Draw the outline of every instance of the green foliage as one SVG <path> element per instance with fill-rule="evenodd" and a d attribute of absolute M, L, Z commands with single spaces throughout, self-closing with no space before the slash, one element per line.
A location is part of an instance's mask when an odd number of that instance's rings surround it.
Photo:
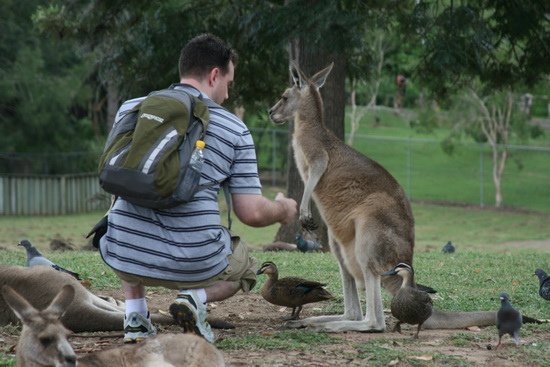
<path fill-rule="evenodd" d="M 16 358 L 14 357 L 7 356 L 2 353 L 0 353 L 0 366 L 5 367 L 11 367 L 16 365 Z"/>
<path fill-rule="evenodd" d="M 430 89 L 440 95 L 448 95 L 453 93 L 457 86 L 478 76 L 490 88 L 500 89 L 505 86 L 524 84 L 532 85 L 539 81 L 540 75 L 549 74 L 549 64 L 543 60 L 548 59 L 548 46 L 550 42 L 549 24 L 545 18 L 546 11 L 543 3 L 534 0 L 517 2 L 484 0 L 455 2 L 438 1 L 417 3 L 408 22 L 401 22 L 405 32 L 412 36 L 424 46 L 417 74 Z"/>
<path fill-rule="evenodd" d="M 32 24 L 31 16 L 34 9 L 41 1 L 23 3 L 5 2 L 1 5 L 4 19 L 0 38 L 3 50 L 2 55 L 3 60 L 0 72 L 0 144 L 3 152 L 35 152 L 86 151 L 93 137 L 86 111 L 90 90 L 84 85 L 89 73 L 89 65 L 86 60 L 75 54 L 73 46 L 56 42 L 50 38 L 38 36 Z M 18 169 L 24 173 L 29 168 L 23 165 Z"/>

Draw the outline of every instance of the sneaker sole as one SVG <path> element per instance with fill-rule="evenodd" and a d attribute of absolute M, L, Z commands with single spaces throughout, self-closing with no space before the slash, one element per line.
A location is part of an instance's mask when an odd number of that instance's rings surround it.
<path fill-rule="evenodd" d="M 142 337 L 138 337 L 134 338 L 128 337 L 130 338 L 124 338 L 123 342 L 126 344 L 131 344 L 140 343 L 146 340 L 147 338 Z"/>
<path fill-rule="evenodd" d="M 169 310 L 170 313 L 173 317 L 176 323 L 183 328 L 184 333 L 193 333 L 198 335 L 203 336 L 199 329 L 196 325 L 197 324 L 197 320 L 194 312 L 193 312 L 186 306 L 182 304 L 174 303 L 170 305 Z"/>

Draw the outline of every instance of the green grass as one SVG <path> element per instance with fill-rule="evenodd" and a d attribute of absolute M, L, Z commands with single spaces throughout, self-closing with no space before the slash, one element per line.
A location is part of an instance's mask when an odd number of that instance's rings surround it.
<path fill-rule="evenodd" d="M 409 197 L 416 200 L 430 200 L 463 203 L 477 205 L 494 206 L 495 193 L 492 176 L 491 151 L 485 147 L 481 153 L 478 145 L 466 145 L 457 149 L 453 155 L 448 155 L 443 152 L 438 142 L 429 142 L 401 140 L 397 141 L 378 140 L 369 135 L 355 140 L 354 148 L 380 163 L 393 175 L 406 191 Z M 504 207 L 522 208 L 546 212 L 550 211 L 550 174 L 548 163 L 550 152 L 528 151 L 514 151 L 507 163 L 502 182 L 502 191 Z M 479 160 L 482 153 L 483 161 Z"/>
<path fill-rule="evenodd" d="M 416 250 L 423 251 L 440 247 L 450 239 L 461 249 L 498 249 L 501 244 L 508 241 L 537 240 L 550 239 L 550 214 L 524 213 L 486 209 L 442 206 L 417 203 L 412 202 L 416 225 Z M 85 236 L 97 221 L 103 216 L 105 212 L 93 212 L 84 214 L 40 217 L 26 216 L 0 216 L 0 247 L 13 248 L 22 239 L 29 239 L 38 249 L 47 251 L 51 240 L 59 237 L 74 244 L 77 249 L 89 243 Z M 277 224 L 262 228 L 253 228 L 243 224 L 233 215 L 233 232 L 239 235 L 251 248 L 258 248 L 273 241 L 279 227 Z M 264 189 L 267 196 L 272 197 L 282 189 L 268 187 Z M 226 224 L 226 216 L 223 212 L 222 221 Z M 226 205 L 221 198 L 222 211 Z"/>
<path fill-rule="evenodd" d="M 449 130 L 445 127 L 438 127 L 431 133 L 425 133 L 409 128 L 411 117 L 398 115 L 388 111 L 369 111 L 362 119 L 352 147 L 382 164 L 401 184 L 411 198 L 418 200 L 427 200 L 446 201 L 490 206 L 494 205 L 495 196 L 492 178 L 491 150 L 486 146 L 480 153 L 480 147 L 469 140 L 464 141 L 456 147 L 453 155 L 448 155 L 443 152 L 440 142 L 448 135 Z M 550 156 L 549 151 L 532 151 L 511 149 L 502 181 L 502 191 L 505 207 L 520 208 L 550 212 L 550 172 L 548 163 Z M 513 140 L 511 144 L 521 145 L 550 146 L 550 132 L 541 138 L 526 142 Z M 379 116 L 381 121 L 379 127 L 373 127 L 374 116 Z M 350 130 L 349 121 L 345 131 Z"/>
<path fill-rule="evenodd" d="M 549 216 L 545 215 L 413 204 L 417 227 L 417 247 L 414 263 L 417 280 L 438 290 L 434 303 L 437 308 L 453 311 L 496 310 L 499 306 L 498 294 L 502 291 L 508 292 L 515 307 L 531 317 L 547 319 L 550 314 L 550 303 L 541 299 L 537 294 L 538 282 L 532 274 L 536 267 L 550 269 L 550 247 L 521 249 L 503 244 L 508 241 L 550 238 Z M 78 272 L 92 283 L 92 290 L 119 289 L 119 280 L 103 262 L 97 252 L 82 251 L 54 252 L 48 250 L 49 239 L 54 235 L 84 242 L 83 235 L 104 214 L 99 212 L 83 215 L 44 217 L 5 217 L 0 220 L 0 244 L 7 249 L 0 250 L 3 264 L 23 265 L 25 261 L 24 251 L 14 244 L 23 237 L 36 243 L 53 261 Z M 336 297 L 333 301 L 318 303 L 318 314 L 338 314 L 343 312 L 343 300 L 338 267 L 332 255 L 327 253 L 259 252 L 259 245 L 271 242 L 278 226 L 272 226 L 265 229 L 251 229 L 235 221 L 235 229 L 253 248 L 252 254 L 259 264 L 264 261 L 274 261 L 278 266 L 281 276 L 298 276 L 327 283 L 327 287 Z M 414 359 L 419 353 L 407 349 L 409 340 L 400 339 L 395 343 L 389 338 L 369 341 L 353 347 L 357 352 L 351 359 L 360 360 L 359 365 L 381 366 L 397 360 L 412 366 L 468 366 L 467 360 L 441 353 L 432 353 L 432 361 Z M 338 335 L 312 333 L 299 330 L 276 332 L 270 335 L 254 335 L 224 339 L 215 345 L 226 350 L 305 350 L 309 347 L 322 349 L 324 345 L 339 344 L 341 340 Z M 549 365 L 541 355 L 550 351 L 550 324 L 524 326 L 521 335 L 541 341 L 535 344 L 523 345 L 520 349 L 505 348 L 506 356 L 527 365 Z M 495 343 L 495 328 L 485 328 L 478 334 L 457 331 L 446 343 L 457 348 Z M 446 255 L 440 252 L 441 247 L 450 238 L 458 248 L 456 254 Z M 0 354 L 0 365 L 14 366 L 14 359 Z M 258 286 L 253 290 L 256 294 L 266 280 L 266 276 L 258 276 Z M 387 293 L 383 292 L 384 306 L 388 309 L 390 300 Z"/>
<path fill-rule="evenodd" d="M 498 293 L 505 291 L 509 293 L 513 304 L 529 316 L 539 318 L 547 318 L 550 313 L 550 302 L 546 302 L 538 296 L 538 282 L 533 273 L 537 267 L 550 269 L 550 258 L 547 251 L 514 249 L 503 252 L 464 250 L 451 255 L 446 255 L 438 251 L 416 253 L 414 262 L 416 278 L 418 282 L 434 287 L 439 291 L 435 303 L 438 308 L 459 311 L 484 310 L 493 310 L 499 307 Z M 328 283 L 327 287 L 337 298 L 333 301 L 320 304 L 323 313 L 342 313 L 342 293 L 338 267 L 332 255 L 328 253 L 269 252 L 253 251 L 252 254 L 259 264 L 264 261 L 272 261 L 277 264 L 281 276 L 297 276 Z M 120 283 L 118 279 L 103 262 L 97 252 L 76 251 L 60 253 L 47 253 L 48 257 L 58 264 L 80 273 L 83 278 L 91 280 L 95 289 L 118 288 Z M 22 251 L 14 249 L 2 252 L 3 264 L 24 265 L 25 257 Z M 258 284 L 252 292 L 258 292 L 265 280 L 266 276 L 258 276 Z M 383 293 L 384 301 L 389 302 L 388 294 Z"/>
<path fill-rule="evenodd" d="M 257 350 L 270 350 L 274 349 L 295 350 L 307 350 L 315 346 L 342 343 L 341 338 L 330 334 L 299 331 L 285 331 L 281 332 L 276 332 L 270 335 L 258 335 L 242 337 L 226 338 L 216 343 L 216 346 L 223 350 L 238 349 L 243 349 L 248 351 Z"/>
<path fill-rule="evenodd" d="M 372 366 L 384 366 L 393 365 L 400 361 L 404 362 L 411 366 L 448 366 L 455 367 L 472 366 L 468 362 L 460 358 L 440 353 L 432 353 L 412 352 L 402 348 L 391 339 L 374 339 L 356 346 L 358 353 L 356 357 L 364 362 L 359 365 Z M 405 341 L 401 340 L 399 343 L 410 344 L 412 341 Z M 428 357 L 431 359 L 424 359 Z"/>

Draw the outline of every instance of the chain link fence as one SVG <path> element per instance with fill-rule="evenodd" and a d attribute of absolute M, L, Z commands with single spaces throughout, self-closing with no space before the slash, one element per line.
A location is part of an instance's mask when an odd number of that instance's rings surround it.
<path fill-rule="evenodd" d="M 494 206 L 495 194 L 492 171 L 492 151 L 488 144 L 463 143 L 457 147 L 453 155 L 448 155 L 444 153 L 438 140 L 358 135 L 354 141 L 354 148 L 380 163 L 398 180 L 413 201 L 428 201 L 477 206 Z M 550 212 L 550 148 L 527 146 L 508 146 L 510 156 L 502 180 L 503 206 L 509 208 Z M 74 175 L 96 172 L 99 152 L 53 154 L 0 154 L 0 178 L 9 178 L 27 176 L 45 176 Z M 287 160 L 289 139 L 287 130 L 265 129 L 251 129 L 256 145 L 259 171 L 263 184 L 269 186 L 285 186 L 288 166 Z M 27 195 L 18 193 L 21 201 L 27 196 L 34 197 L 35 193 Z M 5 192 L 6 199 L 12 196 L 10 192 Z M 99 187 L 93 195 L 101 195 Z"/>

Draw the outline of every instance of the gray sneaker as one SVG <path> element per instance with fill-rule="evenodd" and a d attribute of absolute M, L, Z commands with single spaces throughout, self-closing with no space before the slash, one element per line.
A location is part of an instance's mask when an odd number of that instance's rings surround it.
<path fill-rule="evenodd" d="M 125 315 L 124 324 L 124 343 L 132 343 L 141 342 L 150 337 L 155 336 L 157 332 L 156 329 L 151 322 L 149 313 L 147 318 L 140 314 L 141 313 L 133 312 L 126 316 Z"/>
<path fill-rule="evenodd" d="M 191 290 L 186 291 L 182 291 L 177 295 L 176 300 L 172 305 L 171 303 L 169 310 L 176 322 L 183 327 L 185 333 L 191 332 L 204 337 L 208 342 L 212 343 L 215 341 L 215 337 L 208 322 L 206 320 L 207 310 L 207 306 L 199 301 L 197 295 Z"/>

